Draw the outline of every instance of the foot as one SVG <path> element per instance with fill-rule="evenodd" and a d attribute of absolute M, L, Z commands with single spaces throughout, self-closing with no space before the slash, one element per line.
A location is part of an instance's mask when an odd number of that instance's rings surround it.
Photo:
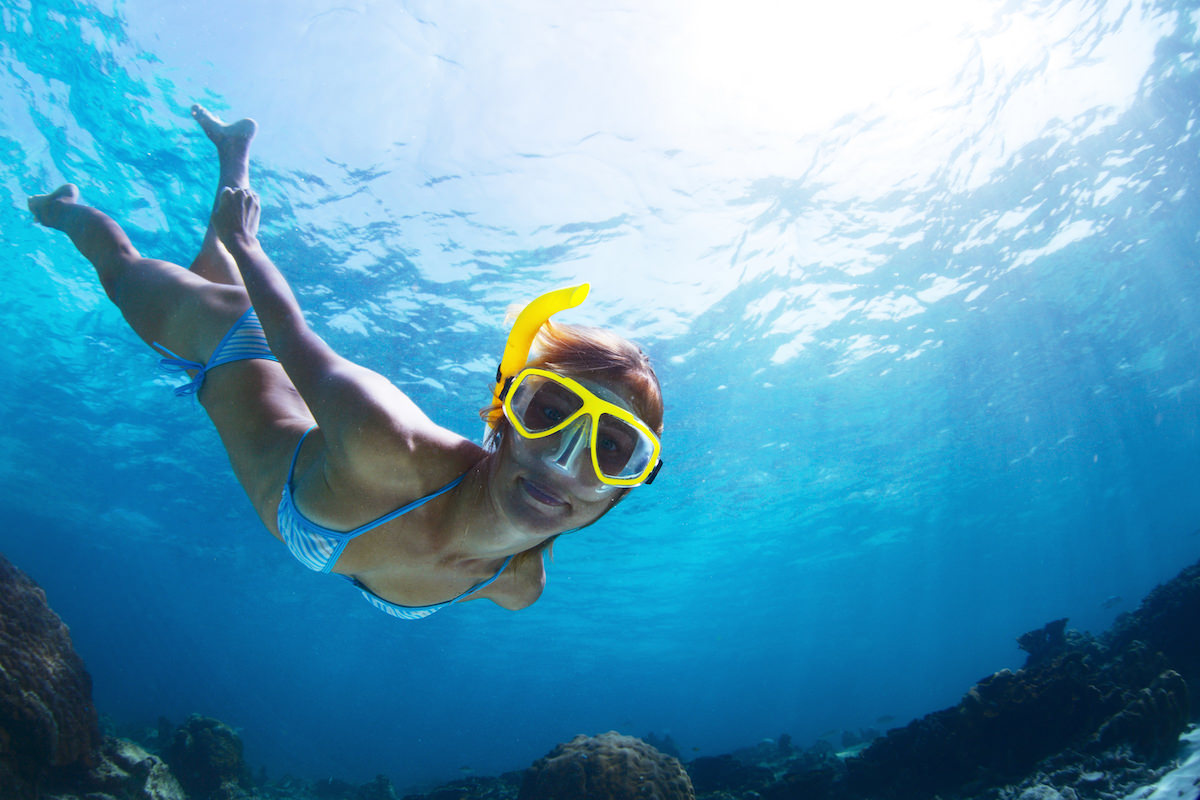
<path fill-rule="evenodd" d="M 227 125 L 200 105 L 194 105 L 191 110 L 193 117 L 217 148 L 221 172 L 221 185 L 229 185 L 236 188 L 245 186 L 247 178 L 249 146 L 257 131 L 258 125 L 253 119 L 245 118 Z"/>
<path fill-rule="evenodd" d="M 76 203 L 80 195 L 78 188 L 73 184 L 67 183 L 50 193 L 30 197 L 27 202 L 28 208 L 40 224 L 54 228 L 57 215 L 56 211 L 64 205 Z"/>

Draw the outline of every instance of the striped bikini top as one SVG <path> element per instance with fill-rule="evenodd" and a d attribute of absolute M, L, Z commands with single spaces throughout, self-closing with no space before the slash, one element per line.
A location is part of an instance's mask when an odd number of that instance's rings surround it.
<path fill-rule="evenodd" d="M 314 428 L 310 428 L 302 436 L 293 455 L 278 508 L 277 523 L 280 534 L 292 555 L 305 566 L 314 571 L 329 573 L 349 542 L 355 538 L 411 511 L 459 485 L 466 475 L 461 475 L 442 487 L 429 494 L 350 531 L 335 531 L 312 521 L 303 515 L 295 505 L 292 482 L 297 458 L 304 440 Z M 342 576 L 359 588 L 366 600 L 378 609 L 394 617 L 409 620 L 424 618 L 481 590 L 496 580 L 512 560 L 511 554 L 504 561 L 495 574 L 469 588 L 458 596 L 444 602 L 425 606 L 405 606 L 389 602 L 373 593 L 360 581 L 350 576 Z"/>

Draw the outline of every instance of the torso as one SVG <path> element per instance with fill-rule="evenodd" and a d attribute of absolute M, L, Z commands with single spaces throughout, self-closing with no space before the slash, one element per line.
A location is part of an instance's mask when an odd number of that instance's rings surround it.
<path fill-rule="evenodd" d="M 466 549 L 461 534 L 448 519 L 461 515 L 464 502 L 476 486 L 470 473 L 487 454 L 475 445 L 421 459 L 425 475 L 384 474 L 369 482 L 354 476 L 348 480 L 330 467 L 319 431 L 313 431 L 298 455 L 293 483 L 296 508 L 311 521 L 337 531 L 349 531 L 436 490 L 462 473 L 467 473 L 464 483 L 397 518 L 366 531 L 348 542 L 330 571 L 354 577 L 382 599 L 405 606 L 423 606 L 443 602 L 494 576 L 504 563 L 505 554 L 473 553 Z M 539 597 L 545 577 L 541 558 L 514 558 L 495 581 L 469 597 L 490 599 L 506 608 L 524 608 Z"/>
<path fill-rule="evenodd" d="M 370 428 L 375 452 L 353 460 L 355 469 L 332 467 L 323 434 L 318 428 L 306 439 L 297 459 L 294 484 L 297 509 L 313 521 L 336 530 L 351 530 L 432 491 L 481 462 L 487 455 L 483 448 L 435 425 L 418 412 Z M 209 374 L 200 399 L 221 435 L 235 472 L 267 529 L 281 539 L 275 519 L 288 467 L 301 435 L 312 423 L 312 416 L 279 363 L 252 359 L 227 364 Z M 417 606 L 443 602 L 495 573 L 506 554 L 456 552 L 455 530 L 447 520 L 463 502 L 464 485 L 457 490 L 351 541 L 334 566 L 335 572 L 358 576 L 370 589 L 392 603 Z M 476 594 L 511 609 L 527 607 L 539 597 L 545 578 L 541 559 L 516 557 L 495 582 Z"/>

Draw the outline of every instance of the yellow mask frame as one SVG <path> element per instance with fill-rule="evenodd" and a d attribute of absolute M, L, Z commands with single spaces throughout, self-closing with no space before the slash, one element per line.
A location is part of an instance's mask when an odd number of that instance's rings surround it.
<path fill-rule="evenodd" d="M 629 487 L 652 483 L 661 465 L 659 439 L 652 429 L 632 411 L 598 396 L 577 381 L 550 371 L 536 368 L 526 368 L 506 382 L 501 394 L 504 414 L 516 432 L 524 438 L 534 440 L 558 434 L 572 427 L 582 418 L 587 418 L 588 447 L 592 466 L 599 481 L 610 486 Z M 572 399 L 568 405 L 550 402 L 555 419 L 542 419 L 542 425 L 534 429 L 527 424 L 526 412 L 514 407 L 525 385 L 536 382 L 541 385 L 552 384 Z M 599 449 L 603 442 L 624 439 L 631 436 L 624 462 L 611 470 L 616 472 L 632 462 L 636 472 L 611 474 L 603 467 Z M 601 424 L 606 415 L 618 423 L 615 427 L 611 421 L 605 425 L 611 431 L 626 425 L 628 432 L 624 434 L 618 432 L 607 438 Z M 536 408 L 528 417 L 541 416 Z"/>

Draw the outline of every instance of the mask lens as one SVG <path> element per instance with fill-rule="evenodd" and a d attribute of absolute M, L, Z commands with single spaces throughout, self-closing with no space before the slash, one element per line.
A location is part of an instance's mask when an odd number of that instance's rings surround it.
<path fill-rule="evenodd" d="M 596 458 L 602 473 L 610 478 L 629 479 L 639 476 L 646 468 L 653 450 L 653 445 L 644 434 L 625 421 L 610 414 L 601 414 L 595 445 Z"/>
<path fill-rule="evenodd" d="M 576 393 L 556 382 L 537 376 L 527 376 L 518 386 L 512 400 L 511 406 L 518 416 L 521 425 L 530 433 L 539 433 L 551 430 L 563 424 L 583 406 L 583 400 Z"/>
<path fill-rule="evenodd" d="M 550 436 L 563 437 L 563 441 L 555 444 L 554 462 L 561 468 L 574 461 L 574 455 L 582 446 L 590 451 L 600 482 L 616 485 L 633 485 L 647 478 L 658 448 L 656 437 L 639 422 L 630 421 L 632 414 L 565 378 L 530 370 L 520 374 L 504 402 L 504 412 L 520 436 L 537 439 Z M 620 414 L 606 409 L 620 409 Z"/>

